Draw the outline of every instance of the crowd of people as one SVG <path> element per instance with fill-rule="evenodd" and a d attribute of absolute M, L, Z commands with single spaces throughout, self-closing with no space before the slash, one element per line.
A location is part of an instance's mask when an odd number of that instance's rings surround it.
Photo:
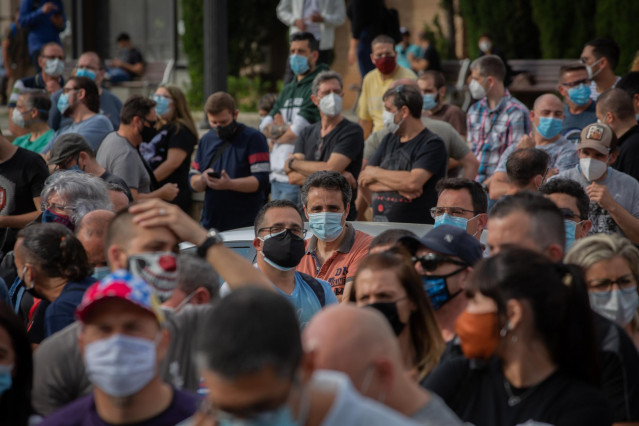
<path fill-rule="evenodd" d="M 30 53 L 42 70 L 15 82 L 11 110 L 13 144 L 0 132 L 0 225 L 3 229 L 0 266 L 0 425 L 435 425 L 619 425 L 639 422 L 639 158 L 639 72 L 615 76 L 620 48 L 609 38 L 586 42 L 580 60 L 562 67 L 556 81 L 559 94 L 543 93 L 530 110 L 507 90 L 511 73 L 488 34 L 478 40 L 482 55 L 471 63 L 468 89 L 476 101 L 467 112 L 446 101 L 446 83 L 427 33 L 414 46 L 406 29 L 385 33 L 372 11 L 378 2 L 281 0 L 276 14 L 290 29 L 289 81 L 279 94 L 261 99 L 259 129 L 238 122 L 237 101 L 227 92 L 210 93 L 203 108 L 211 129 L 200 137 L 181 88 L 163 84 L 149 97 L 133 95 L 123 103 L 101 85 L 108 74 L 117 80 L 141 72 L 142 59 L 125 36 L 117 38 L 123 52 L 114 72 L 95 52 L 83 52 L 70 79 L 61 79 L 64 55 L 58 39 L 44 43 Z M 352 20 L 351 60 L 358 58 L 363 77 L 355 124 L 343 115 L 344 81 L 331 67 L 335 25 Z M 251 228 L 254 264 L 224 243 L 223 231 Z M 62 2 L 48 2 L 32 17 L 58 25 Z M 388 223 L 377 236 L 363 232 L 351 221 L 367 219 Z M 200 221 L 192 217 L 192 193 L 204 194 Z M 424 235 L 413 234 L 404 223 L 432 225 Z"/>

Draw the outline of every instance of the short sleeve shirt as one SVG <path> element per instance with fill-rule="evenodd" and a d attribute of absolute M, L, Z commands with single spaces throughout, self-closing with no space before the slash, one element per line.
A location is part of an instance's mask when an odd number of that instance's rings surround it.
<path fill-rule="evenodd" d="M 424 129 L 414 138 L 403 143 L 397 135 L 391 134 L 386 136 L 370 162 L 371 166 L 378 166 L 383 169 L 397 171 L 410 171 L 414 169 L 423 169 L 433 174 L 425 183 L 422 195 L 412 200 L 407 199 L 396 191 L 374 192 L 372 201 L 373 221 L 433 224 L 435 222 L 428 211 L 437 204 L 436 183 L 446 176 L 447 164 L 447 155 L 445 145 L 441 139 L 428 129 Z"/>
<path fill-rule="evenodd" d="M 467 132 L 466 119 L 466 114 L 458 106 L 445 103 L 434 113 L 428 113 L 428 116 L 434 119 L 450 123 L 460 135 L 465 136 Z"/>
<path fill-rule="evenodd" d="M 295 277 L 295 287 L 292 293 L 288 294 L 276 287 L 279 293 L 285 298 L 294 306 L 301 329 L 304 329 L 314 315 L 323 309 L 315 293 L 302 277 L 300 273 L 296 271 L 294 275 Z M 329 283 L 321 279 L 317 279 L 321 286 L 325 296 L 325 306 L 339 303 Z"/>
<path fill-rule="evenodd" d="M 568 105 L 564 105 L 564 115 L 563 126 L 561 132 L 562 136 L 563 136 L 574 144 L 579 144 L 582 129 L 588 125 L 597 122 L 596 109 L 596 102 L 593 101 L 586 110 L 578 114 L 571 114 Z"/>
<path fill-rule="evenodd" d="M 49 174 L 47 165 L 42 157 L 35 153 L 19 147 L 15 154 L 8 160 L 0 164 L 0 215 L 6 216 L 13 215 L 18 215 L 31 212 L 36 211 L 33 199 L 40 196 L 45 181 Z"/>
<path fill-rule="evenodd" d="M 109 172 L 123 179 L 129 188 L 135 189 L 140 193 L 147 193 L 151 192 L 151 180 L 142 158 L 136 148 L 131 145 L 127 139 L 121 136 L 116 132 L 111 132 L 104 140 L 96 156 L 97 162 Z"/>
<path fill-rule="evenodd" d="M 633 177 L 637 180 L 639 180 L 639 125 L 635 125 L 618 139 L 618 155 L 617 159 L 613 165 L 614 168 Z"/>
<path fill-rule="evenodd" d="M 399 66 L 396 69 L 388 79 L 382 79 L 382 73 L 377 69 L 370 71 L 364 78 L 357 108 L 357 116 L 363 120 L 369 120 L 373 122 L 373 132 L 379 131 L 384 127 L 382 122 L 383 102 L 383 94 L 387 91 L 394 80 L 402 78 L 416 79 L 416 75 L 409 69 Z"/>
<path fill-rule="evenodd" d="M 61 135 L 69 133 L 77 133 L 83 136 L 94 151 L 97 151 L 101 143 L 105 136 L 114 130 L 113 126 L 109 120 L 104 116 L 100 114 L 96 114 L 91 117 L 58 130 L 48 145 L 43 149 L 42 153 L 48 153 L 55 142 Z"/>
<path fill-rule="evenodd" d="M 371 236 L 360 231 L 355 230 L 351 224 L 346 222 L 346 234 L 340 246 L 329 259 L 325 260 L 324 264 L 320 264 L 319 260 L 315 253 L 317 245 L 317 237 L 313 236 L 305 242 L 306 246 L 306 253 L 295 270 L 328 282 L 336 296 L 342 297 L 344 291 L 344 287 L 347 281 L 351 281 L 354 277 L 361 259 L 368 254 L 368 249 L 372 240 Z"/>
<path fill-rule="evenodd" d="M 40 153 L 53 137 L 55 132 L 51 129 L 49 129 L 35 140 L 30 142 L 31 133 L 18 137 L 13 141 L 13 144 L 22 148 L 38 153 Z"/>
<path fill-rule="evenodd" d="M 612 197 L 618 203 L 634 217 L 639 219 L 639 182 L 634 178 L 611 167 L 608 167 L 606 177 L 597 183 L 605 186 Z M 608 211 L 604 209 L 595 202 L 591 202 L 589 208 L 589 218 L 593 224 L 592 228 L 589 233 L 589 235 L 601 233 L 609 234 L 618 233 L 625 236 Z M 576 167 L 567 171 L 563 172 L 556 176 L 559 178 L 567 178 L 578 182 L 584 189 L 591 184 L 582 174 L 578 164 Z"/>
<path fill-rule="evenodd" d="M 549 168 L 557 168 L 561 172 L 574 168 L 579 162 L 576 146 L 572 143 L 562 136 L 554 142 L 549 144 L 536 146 L 536 148 L 545 152 L 550 156 Z M 501 172 L 506 173 L 506 163 L 511 154 L 518 149 L 516 144 L 509 147 L 501 156 L 498 166 L 495 172 Z"/>

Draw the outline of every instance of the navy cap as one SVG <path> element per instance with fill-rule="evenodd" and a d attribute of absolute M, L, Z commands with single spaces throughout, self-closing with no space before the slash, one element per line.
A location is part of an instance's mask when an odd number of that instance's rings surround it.
<path fill-rule="evenodd" d="M 418 247 L 422 246 L 428 249 L 443 255 L 458 257 L 464 262 L 471 266 L 475 265 L 478 261 L 482 259 L 482 250 L 481 245 L 478 240 L 469 234 L 463 229 L 449 225 L 440 225 L 429 232 L 420 238 L 413 237 L 409 236 L 401 238 L 399 242 L 405 245 L 414 253 Z"/>

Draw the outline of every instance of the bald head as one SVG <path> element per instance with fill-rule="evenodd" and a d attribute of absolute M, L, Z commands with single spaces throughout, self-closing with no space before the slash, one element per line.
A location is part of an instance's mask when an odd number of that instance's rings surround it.
<path fill-rule="evenodd" d="M 81 242 L 87 254 L 89 262 L 95 266 L 106 266 L 106 236 L 109 225 L 115 215 L 113 212 L 106 210 L 95 210 L 86 214 L 81 220 L 76 231 L 76 236 Z"/>
<path fill-rule="evenodd" d="M 549 94 L 544 94 L 540 96 L 535 100 L 533 109 L 538 115 L 544 109 L 550 109 L 548 108 L 563 110 L 563 105 L 560 99 L 556 95 L 548 93 Z"/>
<path fill-rule="evenodd" d="M 382 356 L 391 361 L 394 366 L 401 370 L 401 357 L 397 340 L 386 319 L 378 311 L 368 308 L 359 308 L 352 305 L 333 305 L 316 314 L 303 332 L 303 343 L 305 352 L 315 352 L 315 366 L 319 369 L 327 369 L 341 371 L 349 375 L 357 386 L 363 370 L 374 360 Z M 335 327 L 335 324 L 348 324 L 349 332 L 344 335 L 342 327 Z"/>

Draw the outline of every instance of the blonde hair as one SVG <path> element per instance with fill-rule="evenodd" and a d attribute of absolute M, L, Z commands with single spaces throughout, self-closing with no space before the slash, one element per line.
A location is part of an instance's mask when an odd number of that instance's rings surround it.
<path fill-rule="evenodd" d="M 187 103 L 185 95 L 179 87 L 175 85 L 161 85 L 161 87 L 168 91 L 174 103 L 174 113 L 168 122 L 177 124 L 176 129 L 176 134 L 182 125 L 185 127 L 198 139 L 198 132 Z"/>
<path fill-rule="evenodd" d="M 639 249 L 633 245 L 631 241 L 617 234 L 596 234 L 576 241 L 565 257 L 565 263 L 571 263 L 580 266 L 584 271 L 601 261 L 610 260 L 616 257 L 621 257 L 626 261 L 633 275 L 635 282 L 639 283 Z M 639 308 L 635 313 L 631 326 L 633 332 L 639 331 Z"/>

